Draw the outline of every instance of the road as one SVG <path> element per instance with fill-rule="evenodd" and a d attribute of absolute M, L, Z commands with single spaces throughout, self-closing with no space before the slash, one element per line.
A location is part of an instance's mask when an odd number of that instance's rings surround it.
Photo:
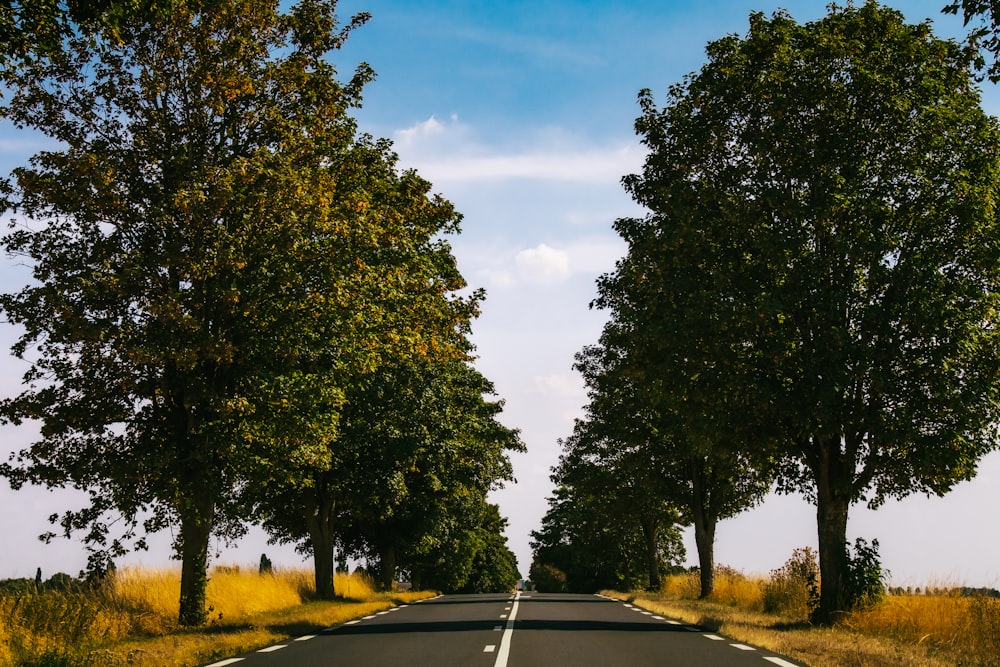
<path fill-rule="evenodd" d="M 295 638 L 255 652 L 212 663 L 205 667 L 335 667 L 388 667 L 422 665 L 437 667 L 575 667 L 625 665 L 632 667 L 660 666 L 693 667 L 798 667 L 798 663 L 766 651 L 734 642 L 707 631 L 667 619 L 614 599 L 591 595 L 521 593 L 516 595 L 464 595 L 442 596 L 384 612 L 306 636 Z"/>

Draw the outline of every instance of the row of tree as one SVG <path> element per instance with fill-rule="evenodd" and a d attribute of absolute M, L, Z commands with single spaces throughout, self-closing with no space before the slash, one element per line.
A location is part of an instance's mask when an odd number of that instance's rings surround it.
<path fill-rule="evenodd" d="M 374 73 L 363 63 L 342 83 L 328 57 L 368 15 L 339 23 L 335 0 L 302 0 L 289 8 L 258 0 L 177 0 L 143 3 L 108 1 L 95 3 L 18 3 L 0 12 L 3 96 L 0 114 L 6 121 L 49 137 L 51 144 L 2 182 L 0 205 L 11 226 L 0 245 L 32 269 L 33 283 L 0 299 L 4 317 L 23 331 L 12 352 L 27 363 L 23 392 L 0 403 L 5 423 L 38 423 L 41 437 L 0 468 L 15 489 L 26 483 L 86 490 L 90 505 L 53 518 L 66 534 L 84 530 L 93 569 L 145 541 L 145 535 L 171 526 L 182 567 L 180 622 L 203 623 L 210 539 L 238 538 L 249 522 L 262 523 L 275 539 L 294 543 L 314 556 L 317 593 L 332 597 L 334 549 L 378 563 L 387 585 L 402 567 L 422 583 L 450 590 L 508 589 L 519 576 L 502 534 L 506 522 L 486 499 L 487 491 L 512 476 L 507 451 L 523 449 L 517 434 L 496 421 L 501 407 L 489 382 L 472 368 L 468 332 L 484 295 L 466 290 L 445 236 L 459 231 L 460 215 L 414 172 L 399 170 L 389 142 L 358 133 L 351 112 Z"/>
<path fill-rule="evenodd" d="M 694 525 L 704 597 L 713 592 L 713 535 L 718 521 L 754 505 L 770 488 L 803 494 L 816 505 L 821 577 L 818 619 L 827 622 L 853 605 L 846 534 L 850 506 L 863 501 L 872 506 L 913 493 L 942 494 L 975 474 L 978 458 L 996 448 L 1000 400 L 1000 126 L 981 107 L 975 72 L 983 60 L 974 46 L 996 27 L 991 15 L 969 45 L 934 37 L 929 22 L 908 25 L 900 13 L 870 1 L 861 6 L 831 7 L 824 18 L 801 26 L 786 13 L 752 14 L 746 37 L 730 36 L 708 44 L 706 65 L 671 88 L 661 108 L 648 90 L 641 93 L 637 132 L 649 151 L 642 173 L 624 178 L 625 189 L 649 212 L 643 217 L 618 219 L 614 227 L 629 246 L 614 272 L 599 278 L 596 305 L 611 314 L 599 341 L 576 357 L 591 399 L 584 419 L 578 421 L 553 478 L 559 488 L 535 544 L 535 568 L 541 570 L 559 547 L 581 554 L 613 531 L 641 531 L 649 584 L 657 586 L 657 532 L 681 524 Z M 589 503 L 588 526 L 564 520 L 567 505 Z M 965 3 L 967 22 L 982 13 L 985 3 Z"/>

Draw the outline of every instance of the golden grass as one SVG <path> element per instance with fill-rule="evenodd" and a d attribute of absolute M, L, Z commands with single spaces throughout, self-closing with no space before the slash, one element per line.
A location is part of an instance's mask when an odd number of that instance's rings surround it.
<path fill-rule="evenodd" d="M 341 599 L 334 601 L 312 601 L 312 572 L 304 570 L 276 570 L 272 573 L 258 574 L 256 568 L 220 567 L 211 572 L 207 592 L 210 617 L 207 627 L 193 630 L 177 627 L 180 572 L 128 568 L 121 571 L 104 587 L 71 591 L 31 590 L 19 593 L 0 593 L 0 667 L 17 667 L 23 665 L 180 667 L 252 650 L 297 634 L 302 634 L 434 594 L 423 592 L 376 593 L 369 578 L 338 573 L 334 587 Z"/>
<path fill-rule="evenodd" d="M 790 657 L 813 667 L 954 667 L 958 665 L 1000 667 L 1000 600 L 978 597 L 963 597 L 944 595 L 920 596 L 888 596 L 878 607 L 848 614 L 835 626 L 828 628 L 811 626 L 799 613 L 771 614 L 763 612 L 762 595 L 768 579 L 746 577 L 730 572 L 717 577 L 715 594 L 709 600 L 697 600 L 698 582 L 696 573 L 668 577 L 660 593 L 606 593 L 660 614 L 721 633 L 738 641 L 756 645 Z M 752 591 L 755 586 L 761 592 L 760 597 Z"/>

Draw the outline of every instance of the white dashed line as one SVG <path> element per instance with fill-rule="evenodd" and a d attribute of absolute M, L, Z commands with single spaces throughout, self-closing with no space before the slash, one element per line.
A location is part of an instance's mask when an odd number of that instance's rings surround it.
<path fill-rule="evenodd" d="M 506 614 L 501 614 L 499 617 L 499 618 L 504 619 L 508 618 L 508 615 Z"/>
<path fill-rule="evenodd" d="M 705 634 L 704 637 L 714 641 L 722 641 L 725 639 L 722 637 L 717 635 L 711 634 Z"/>
<path fill-rule="evenodd" d="M 520 593 L 518 592 L 515 597 L 511 612 L 507 620 L 494 667 L 507 667 L 513 630 L 519 602 Z"/>
<path fill-rule="evenodd" d="M 493 631 L 500 631 L 504 628 L 501 626 L 495 626 L 493 629 Z"/>
<path fill-rule="evenodd" d="M 376 616 L 374 615 L 370 615 L 362 618 L 361 620 L 368 620 L 376 618 Z"/>
<path fill-rule="evenodd" d="M 486 645 L 483 652 L 487 653 L 491 653 L 495 652 L 496 648 L 496 645 Z"/>
<path fill-rule="evenodd" d="M 208 665 L 207 667 L 225 667 L 229 665 L 235 664 L 244 660 L 243 658 L 232 658 L 224 660 Z"/>
<path fill-rule="evenodd" d="M 276 651 L 287 647 L 287 645 L 282 645 L 278 644 L 280 645 L 276 645 L 261 649 L 256 652 L 260 653 L 268 653 Z"/>
<path fill-rule="evenodd" d="M 343 624 L 346 625 L 351 625 L 360 623 L 362 621 L 359 619 L 354 619 Z M 337 628 L 333 627 L 331 628 L 327 628 L 328 631 L 336 629 Z"/>
<path fill-rule="evenodd" d="M 658 615 L 655 615 L 651 618 L 658 620 L 668 620 L 663 617 Z"/>
<path fill-rule="evenodd" d="M 734 643 L 729 645 L 735 648 L 744 651 L 753 651 L 757 650 L 754 647 L 743 644 Z"/>
<path fill-rule="evenodd" d="M 777 657 L 766 657 L 763 659 L 781 667 L 797 667 L 797 666 L 781 658 Z"/>
<path fill-rule="evenodd" d="M 316 635 L 307 635 L 296 638 L 294 641 L 298 641 L 298 642 L 311 640 L 312 639 L 316 637 Z"/>

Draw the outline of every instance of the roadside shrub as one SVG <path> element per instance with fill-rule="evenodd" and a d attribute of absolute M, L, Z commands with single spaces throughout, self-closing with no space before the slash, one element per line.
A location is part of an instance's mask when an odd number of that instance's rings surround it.
<path fill-rule="evenodd" d="M 763 607 L 766 612 L 791 616 L 803 620 L 808 618 L 819 603 L 819 568 L 816 553 L 809 547 L 793 550 L 792 555 L 781 568 L 771 571 L 769 580 L 763 585 Z"/>
<path fill-rule="evenodd" d="M 553 565 L 533 563 L 530 570 L 530 578 L 534 583 L 538 592 L 565 592 L 567 579 L 566 574 L 561 570 Z"/>
<path fill-rule="evenodd" d="M 882 567 L 878 553 L 879 541 L 873 539 L 870 546 L 863 538 L 858 538 L 855 543 L 854 554 L 848 553 L 846 585 L 848 598 L 854 608 L 869 608 L 877 605 L 885 598 L 890 572 Z"/>

